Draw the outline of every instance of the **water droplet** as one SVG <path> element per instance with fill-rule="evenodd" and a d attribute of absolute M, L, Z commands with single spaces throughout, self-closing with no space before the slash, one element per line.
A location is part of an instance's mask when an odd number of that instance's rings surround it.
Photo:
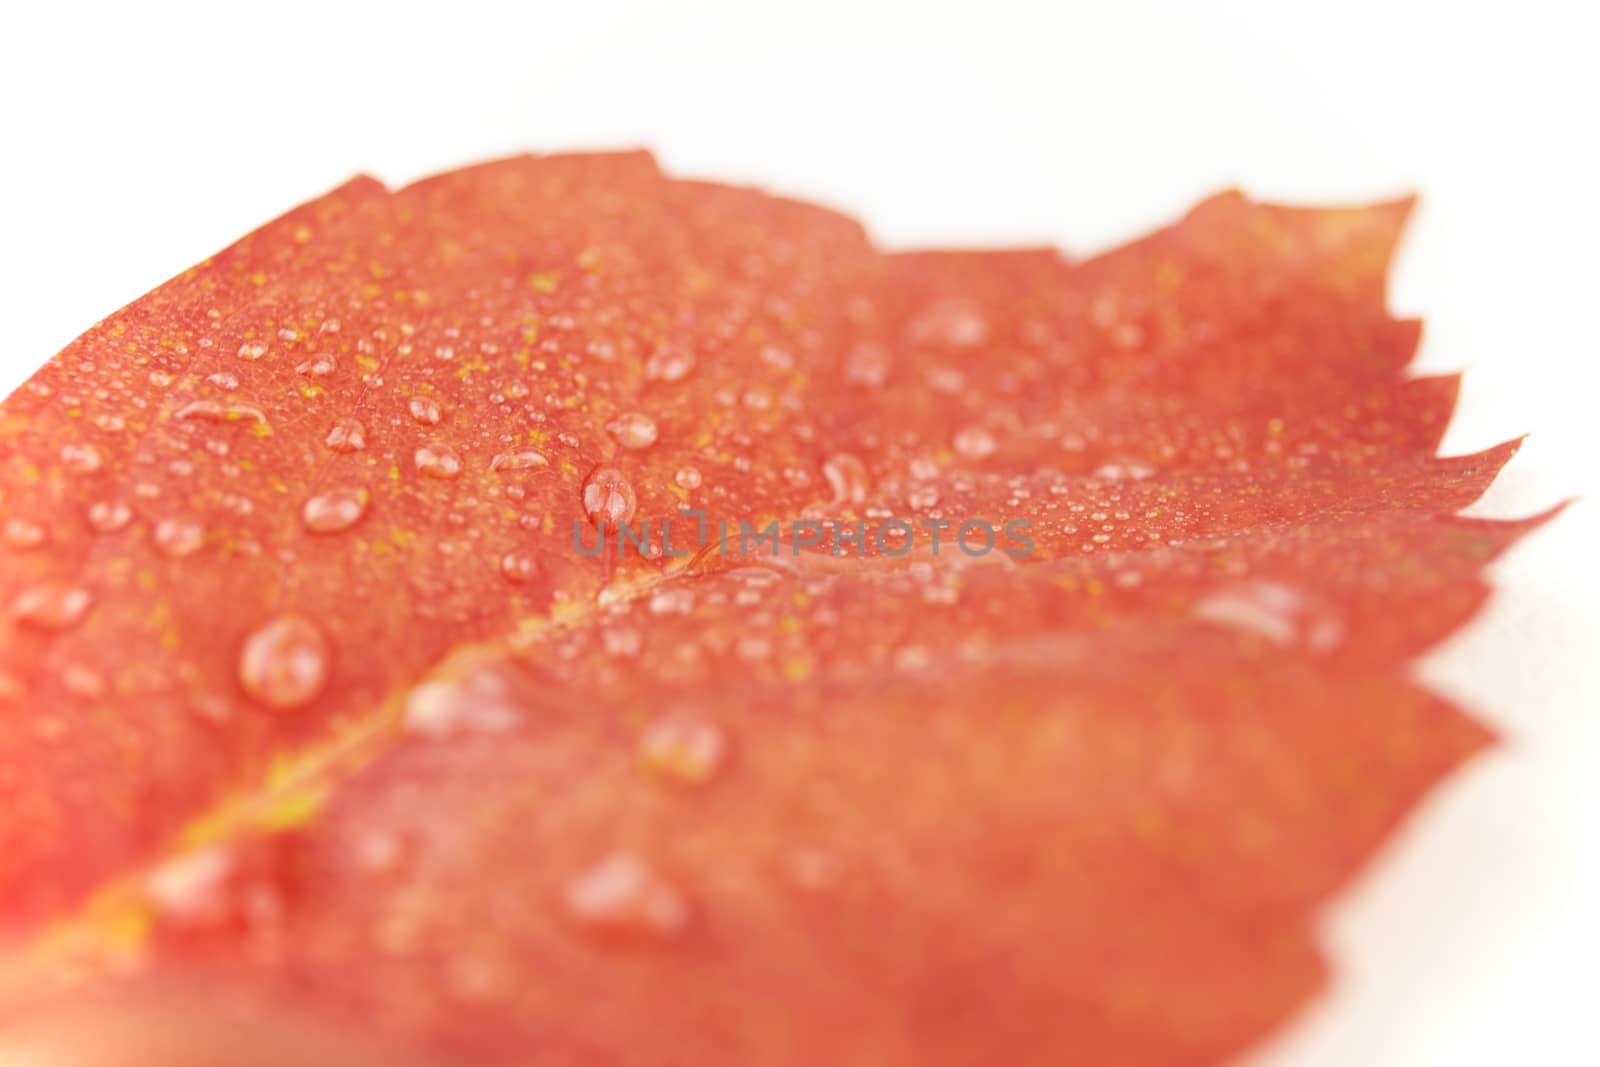
<path fill-rule="evenodd" d="M 833 494 L 832 504 L 860 504 L 866 500 L 870 490 L 870 479 L 865 465 L 858 457 L 848 453 L 840 453 L 832 456 L 823 463 L 822 470 Z"/>
<path fill-rule="evenodd" d="M 59 455 L 60 461 L 65 468 L 76 473 L 92 473 L 100 470 L 103 464 L 102 454 L 95 445 L 84 443 L 65 444 L 61 449 Z"/>
<path fill-rule="evenodd" d="M 638 655 L 642 648 L 642 638 L 638 630 L 627 627 L 616 627 L 604 631 L 602 635 L 602 643 L 607 655 L 619 658 L 630 658 Z"/>
<path fill-rule="evenodd" d="M 589 933 L 608 938 L 663 940 L 679 934 L 688 922 L 688 905 L 681 893 L 662 877 L 642 858 L 629 852 L 615 852 L 571 879 L 565 888 L 564 899 L 569 916 Z"/>
<path fill-rule="evenodd" d="M 19 518 L 13 518 L 5 521 L 0 537 L 8 547 L 19 550 L 26 550 L 36 548 L 45 544 L 49 537 L 47 530 L 42 526 L 31 521 Z"/>
<path fill-rule="evenodd" d="M 640 449 L 648 447 L 657 440 L 657 427 L 653 420 L 641 413 L 629 412 L 618 416 L 606 424 L 606 429 L 622 447 L 630 449 Z"/>
<path fill-rule="evenodd" d="M 324 440 L 326 447 L 335 452 L 344 453 L 359 452 L 365 448 L 365 425 L 359 420 L 352 417 L 336 422 L 329 430 Z"/>
<path fill-rule="evenodd" d="M 408 408 L 412 417 L 417 423 L 425 425 L 435 425 L 439 423 L 442 416 L 441 409 L 436 401 L 428 397 L 413 397 L 409 402 Z"/>
<path fill-rule="evenodd" d="M 17 622 L 45 629 L 64 629 L 78 623 L 86 615 L 93 598 L 87 590 L 60 582 L 48 581 L 28 588 L 14 599 L 9 610 Z"/>
<path fill-rule="evenodd" d="M 252 698 L 273 708 L 287 709 L 304 705 L 318 695 L 327 681 L 330 656 L 327 640 L 315 624 L 303 616 L 289 614 L 275 618 L 253 632 L 244 642 L 238 666 L 239 679 L 244 689 Z"/>
<path fill-rule="evenodd" d="M 169 557 L 180 558 L 192 555 L 204 545 L 205 529 L 198 521 L 185 518 L 166 518 L 157 523 L 153 533 L 153 539 L 157 548 Z"/>
<path fill-rule="evenodd" d="M 87 520 L 93 529 L 101 533 L 111 533 L 123 528 L 132 520 L 132 512 L 129 506 L 119 501 L 100 501 L 91 505 L 87 513 Z"/>
<path fill-rule="evenodd" d="M 891 354 L 884 346 L 871 342 L 861 342 L 852 347 L 846 358 L 845 369 L 846 382 L 865 388 L 878 388 L 887 381 L 891 366 Z"/>
<path fill-rule="evenodd" d="M 1297 590 L 1277 582 L 1261 579 L 1252 579 L 1209 593 L 1196 602 L 1191 612 L 1194 618 L 1255 634 L 1279 646 L 1301 645 L 1316 654 L 1331 652 L 1343 640 L 1343 628 L 1339 621 L 1315 605 Z"/>
<path fill-rule="evenodd" d="M 1109 480 L 1140 480 L 1151 477 L 1155 472 L 1154 466 L 1142 460 L 1134 458 L 1120 458 L 1101 465 L 1093 473 L 1094 478 Z"/>
<path fill-rule="evenodd" d="M 351 528 L 364 516 L 369 500 L 369 492 L 364 488 L 352 488 L 347 487 L 333 489 L 313 496 L 306 501 L 302 510 L 302 516 L 305 527 L 313 533 L 337 533 Z"/>
<path fill-rule="evenodd" d="M 997 443 L 991 434 L 983 427 L 969 427 L 957 433 L 953 441 L 956 452 L 969 460 L 981 460 L 993 454 L 997 448 Z"/>
<path fill-rule="evenodd" d="M 70 694 L 82 699 L 91 700 L 101 697 L 106 691 L 106 684 L 103 678 L 91 668 L 78 664 L 71 664 L 61 669 L 61 686 Z"/>
<path fill-rule="evenodd" d="M 465 733 L 503 733 L 515 729 L 523 719 L 522 705 L 517 695 L 514 677 L 502 666 L 491 664 L 473 670 L 459 679 L 429 681 L 416 686 L 408 696 L 403 715 L 403 728 L 409 732 L 435 738 Z"/>
<path fill-rule="evenodd" d="M 973 348 L 983 345 L 989 338 L 989 325 L 982 308 L 976 301 L 963 298 L 951 298 L 937 301 L 925 307 L 912 319 L 907 328 L 908 335 L 914 344 L 936 345 L 954 348 Z"/>
<path fill-rule="evenodd" d="M 582 503 L 589 520 L 594 523 L 608 522 L 617 525 L 629 522 L 635 514 L 637 503 L 635 490 L 619 469 L 602 466 L 596 468 L 585 480 L 582 487 Z"/>
<path fill-rule="evenodd" d="M 930 486 L 919 486 L 910 490 L 908 494 L 908 503 L 914 510 L 925 510 L 937 506 L 940 498 L 937 488 Z"/>
<path fill-rule="evenodd" d="M 490 467 L 491 472 L 512 472 L 547 467 L 549 460 L 541 453 L 534 450 L 521 450 L 521 451 L 501 453 L 491 458 Z"/>
<path fill-rule="evenodd" d="M 687 349 L 676 345 L 663 345 L 655 350 L 647 360 L 645 366 L 645 373 L 648 380 L 666 382 L 675 382 L 683 379 L 694 369 L 695 361 L 693 353 Z"/>
<path fill-rule="evenodd" d="M 251 422 L 263 425 L 267 424 L 266 415 L 260 408 L 245 404 L 223 404 L 213 400 L 195 400 L 178 409 L 174 414 L 174 418 L 185 421 L 192 420 L 220 422 Z"/>
<path fill-rule="evenodd" d="M 296 368 L 297 373 L 311 377 L 328 377 L 337 371 L 337 359 L 332 353 L 318 353 L 299 363 Z"/>
<path fill-rule="evenodd" d="M 712 721 L 686 715 L 667 715 L 650 724 L 640 736 L 638 750 L 639 760 L 653 772 L 691 783 L 700 783 L 709 779 L 717 770 L 724 756 L 725 740 L 720 727 Z"/>
<path fill-rule="evenodd" d="M 701 472 L 693 467 L 685 467 L 678 470 L 673 479 L 679 487 L 688 490 L 692 490 L 700 487 L 703 481 Z"/>
<path fill-rule="evenodd" d="M 256 361 L 264 357 L 268 352 L 268 347 L 265 343 L 248 341 L 240 345 L 237 352 L 238 358 L 248 361 Z"/>
<path fill-rule="evenodd" d="M 450 445 L 440 442 L 431 442 L 414 451 L 414 462 L 418 471 L 425 476 L 440 479 L 452 479 L 459 475 L 462 468 L 460 457 Z"/>
<path fill-rule="evenodd" d="M 500 570 L 503 577 L 510 582 L 521 584 L 532 581 L 537 575 L 537 562 L 533 556 L 524 552 L 512 551 L 504 554 L 500 560 Z"/>
<path fill-rule="evenodd" d="M 648 610 L 654 615 L 677 614 L 689 614 L 694 608 L 694 597 L 692 591 L 680 586 L 676 586 L 659 590 L 653 594 L 648 603 Z"/>
<path fill-rule="evenodd" d="M 235 869 L 235 859 L 227 846 L 218 845 L 169 860 L 146 876 L 144 883 L 145 893 L 166 919 L 188 926 L 205 926 L 218 924 L 228 918 L 230 911 L 227 888 Z"/>
<path fill-rule="evenodd" d="M 207 376 L 206 381 L 211 384 L 223 390 L 233 390 L 239 388 L 239 381 L 237 377 L 230 373 L 218 371 Z"/>

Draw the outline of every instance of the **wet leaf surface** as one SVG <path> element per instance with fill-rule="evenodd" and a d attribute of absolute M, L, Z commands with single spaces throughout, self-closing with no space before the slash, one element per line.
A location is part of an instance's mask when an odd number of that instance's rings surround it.
<path fill-rule="evenodd" d="M 1481 568 L 1532 524 L 1459 519 L 1515 448 L 1436 459 L 1456 381 L 1405 377 L 1419 329 L 1386 313 L 1383 278 L 1408 205 L 1293 211 L 1222 194 L 1147 239 L 1078 264 L 1047 250 L 883 255 L 849 219 L 759 192 L 663 178 L 647 155 L 510 159 L 443 175 L 393 193 L 363 178 L 289 214 L 94 326 L 0 408 L 0 596 L 6 609 L 0 704 L 0 1046 L 122 1065 L 171 1062 L 155 1020 L 216 1013 L 195 1048 L 249 1043 L 306 1061 L 501 1064 L 1217 1064 L 1286 1018 L 1324 982 L 1313 917 L 1432 785 L 1489 740 L 1483 728 L 1409 681 L 1409 661 L 1469 617 L 1485 597 Z"/>

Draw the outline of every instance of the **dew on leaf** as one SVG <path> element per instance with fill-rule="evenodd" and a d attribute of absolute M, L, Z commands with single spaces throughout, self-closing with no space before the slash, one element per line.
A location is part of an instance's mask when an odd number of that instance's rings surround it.
<path fill-rule="evenodd" d="M 489 468 L 492 472 L 512 472 L 547 467 L 550 461 L 540 452 L 529 449 L 516 451 L 500 453 L 492 457 Z"/>
<path fill-rule="evenodd" d="M 853 385 L 870 389 L 882 386 L 888 379 L 891 363 L 890 353 L 884 346 L 871 342 L 860 342 L 851 349 L 846 358 L 845 367 L 845 380 Z"/>
<path fill-rule="evenodd" d="M 686 348 L 675 345 L 664 345 L 653 352 L 646 362 L 644 371 L 648 380 L 664 382 L 676 382 L 682 380 L 694 369 L 695 361 L 693 353 Z"/>
<path fill-rule="evenodd" d="M 439 404 L 433 399 L 429 397 L 412 397 L 408 404 L 409 411 L 413 419 L 418 423 L 424 425 L 436 425 L 441 421 L 442 413 Z"/>
<path fill-rule="evenodd" d="M 157 522 L 152 535 L 154 544 L 164 554 L 174 558 L 183 558 L 194 554 L 203 546 L 205 539 L 205 529 L 198 521 L 188 518 L 170 517 Z"/>
<path fill-rule="evenodd" d="M 907 332 L 910 340 L 915 344 L 940 346 L 962 349 L 974 348 L 983 345 L 989 338 L 990 328 L 981 306 L 973 300 L 961 298 L 938 300 L 921 309 L 908 325 Z"/>
<path fill-rule="evenodd" d="M 430 442 L 416 449 L 413 456 L 416 469 L 425 476 L 438 479 L 453 479 L 461 473 L 462 465 L 459 455 L 451 445 L 441 442 Z"/>
<path fill-rule="evenodd" d="M 536 559 L 526 552 L 512 551 L 501 555 L 499 566 L 501 575 L 508 581 L 518 584 L 530 582 L 536 577 L 538 568 Z"/>
<path fill-rule="evenodd" d="M 615 525 L 628 523 L 634 515 L 637 507 L 637 500 L 634 488 L 621 471 L 613 467 L 601 466 L 593 470 L 585 480 L 582 487 L 582 503 L 586 514 L 590 521 L 597 524 L 605 522 Z"/>
<path fill-rule="evenodd" d="M 258 407 L 246 404 L 226 404 L 213 400 L 196 400 L 184 405 L 175 412 L 173 418 L 184 421 L 205 421 L 221 423 L 253 423 L 265 426 L 268 420 L 264 412 Z"/>
<path fill-rule="evenodd" d="M 335 373 L 337 369 L 337 358 L 331 353 L 318 353 L 299 363 L 296 367 L 297 373 L 310 377 L 320 378 L 329 376 Z"/>
<path fill-rule="evenodd" d="M 721 727 L 709 720 L 681 713 L 664 715 L 648 725 L 639 738 L 638 755 L 641 763 L 652 772 L 671 778 L 692 783 L 705 782 L 716 772 L 724 757 L 725 741 Z"/>
<path fill-rule="evenodd" d="M 832 504 L 859 504 L 865 502 L 870 490 L 870 481 L 866 466 L 858 457 L 849 453 L 838 453 L 828 458 L 822 465 L 822 471 L 833 494 Z"/>
<path fill-rule="evenodd" d="M 306 500 L 302 510 L 303 523 L 308 531 L 316 533 L 335 533 L 350 529 L 364 516 L 370 497 L 366 488 L 352 487 L 341 487 L 322 492 Z"/>
<path fill-rule="evenodd" d="M 8 547 L 18 550 L 27 550 L 37 548 L 45 544 L 49 538 L 47 530 L 37 523 L 21 518 L 12 518 L 5 521 L 3 528 L 0 528 L 0 538 Z"/>
<path fill-rule="evenodd" d="M 216 845 L 169 860 L 146 875 L 143 884 L 145 895 L 166 920 L 185 926 L 209 926 L 223 922 L 229 915 L 228 884 L 235 869 L 235 859 L 227 845 Z"/>
<path fill-rule="evenodd" d="M 85 443 L 73 443 L 62 446 L 59 455 L 59 459 L 64 468 L 75 473 L 92 473 L 100 470 L 103 464 L 103 458 L 99 449 L 94 445 Z"/>
<path fill-rule="evenodd" d="M 1194 618 L 1254 634 L 1280 646 L 1302 646 L 1314 653 L 1329 653 L 1343 641 L 1343 625 L 1294 588 L 1266 579 L 1249 579 L 1208 593 L 1194 604 L 1191 613 Z"/>
<path fill-rule="evenodd" d="M 335 423 L 330 429 L 324 439 L 324 443 L 330 450 L 340 453 L 352 453 L 362 451 L 366 445 L 365 435 L 366 431 L 364 424 L 358 419 L 346 418 Z"/>
<path fill-rule="evenodd" d="M 472 733 L 504 733 L 515 729 L 523 719 L 523 712 L 508 678 L 501 669 L 492 665 L 474 670 L 460 678 L 425 682 L 415 687 L 407 697 L 402 722 L 407 732 L 433 738 Z"/>
<path fill-rule="evenodd" d="M 124 528 L 132 520 L 132 509 L 122 501 L 108 500 L 96 502 L 90 506 L 87 512 L 87 521 L 94 530 L 100 533 L 110 533 Z"/>
<path fill-rule="evenodd" d="M 569 917 L 586 932 L 604 938 L 667 940 L 682 932 L 688 922 L 688 905 L 682 894 L 641 857 L 630 852 L 615 852 L 570 879 L 564 889 L 564 901 Z"/>
<path fill-rule="evenodd" d="M 630 449 L 643 449 L 656 442 L 657 436 L 657 428 L 655 422 L 646 415 L 636 412 L 629 412 L 618 416 L 606 424 L 607 431 L 622 447 Z"/>
<path fill-rule="evenodd" d="M 238 663 L 238 677 L 246 693 L 259 702 L 274 708 L 288 709 L 307 704 L 320 693 L 327 681 L 330 668 L 330 648 L 320 628 L 305 616 L 286 614 L 274 618 L 250 634 L 244 643 Z"/>
<path fill-rule="evenodd" d="M 11 615 L 20 623 L 42 629 L 55 630 L 68 628 L 78 623 L 86 614 L 92 601 L 92 595 L 81 587 L 57 581 L 47 581 L 29 587 L 13 599 L 10 608 Z"/>
<path fill-rule="evenodd" d="M 956 452 L 968 460 L 981 460 L 993 454 L 997 448 L 997 444 L 993 436 L 985 428 L 975 426 L 963 429 L 956 434 L 953 441 Z"/>

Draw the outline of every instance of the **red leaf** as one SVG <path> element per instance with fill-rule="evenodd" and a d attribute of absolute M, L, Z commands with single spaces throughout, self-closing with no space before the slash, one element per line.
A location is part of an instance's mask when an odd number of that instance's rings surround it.
<path fill-rule="evenodd" d="M 1311 917 L 1434 781 L 1484 744 L 1485 731 L 1409 681 L 1408 661 L 1472 614 L 1485 595 L 1479 569 L 1531 524 L 1456 519 L 1515 449 L 1437 460 L 1456 380 L 1404 378 L 1418 329 L 1385 313 L 1384 272 L 1408 204 L 1299 212 L 1220 195 L 1146 240 L 1075 266 L 1049 251 L 880 255 L 850 220 L 759 193 L 663 178 L 644 154 L 515 159 L 446 174 L 392 194 L 363 178 L 289 214 L 95 326 L 7 401 L 0 420 L 6 544 L 0 590 L 10 607 L 0 685 L 0 899 L 4 900 L 0 1003 L 13 1047 L 134 1065 L 176 1062 L 170 1028 L 204 1015 L 184 1054 L 254 1047 L 271 1061 L 598 1064 L 1216 1063 L 1285 1018 L 1322 980 Z M 619 550 L 614 523 L 673 519 L 673 556 Z M 794 521 L 864 523 L 865 544 L 834 551 Z M 739 525 L 776 522 L 782 544 L 738 551 Z"/>

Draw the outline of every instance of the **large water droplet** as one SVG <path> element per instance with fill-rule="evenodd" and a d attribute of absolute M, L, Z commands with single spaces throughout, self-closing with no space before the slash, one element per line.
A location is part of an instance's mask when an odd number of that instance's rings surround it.
<path fill-rule="evenodd" d="M 344 453 L 360 452 L 366 445 L 365 435 L 366 431 L 364 424 L 358 419 L 348 418 L 335 423 L 328 432 L 324 440 L 326 447 L 335 452 Z"/>
<path fill-rule="evenodd" d="M 680 468 L 675 474 L 674 481 L 679 487 L 688 490 L 692 490 L 701 486 L 703 479 L 701 472 L 693 467 Z"/>
<path fill-rule="evenodd" d="M 246 692 L 255 700 L 275 708 L 285 709 L 305 705 L 321 692 L 329 675 L 330 651 L 326 638 L 315 624 L 303 616 L 288 614 L 275 618 L 253 632 L 244 643 L 238 665 L 239 679 Z"/>
<path fill-rule="evenodd" d="M 686 714 L 663 716 L 650 724 L 640 736 L 638 750 L 640 761 L 653 772 L 690 783 L 700 783 L 709 779 L 719 767 L 725 753 L 725 740 L 721 728 L 712 721 Z"/>
<path fill-rule="evenodd" d="M 418 471 L 425 476 L 440 479 L 452 479 L 460 474 L 462 467 L 461 459 L 453 447 L 443 442 L 430 442 L 417 449 L 414 453 L 414 462 Z"/>
<path fill-rule="evenodd" d="M 582 485 L 582 503 L 589 520 L 597 524 L 606 522 L 616 525 L 630 522 L 638 506 L 634 488 L 621 471 L 613 467 L 600 466 L 593 470 Z"/>
<path fill-rule="evenodd" d="M 237 352 L 238 358 L 248 361 L 256 361 L 264 357 L 268 352 L 268 347 L 265 343 L 248 341 L 240 345 Z"/>
<path fill-rule="evenodd" d="M 640 412 L 629 412 L 618 416 L 606 424 L 606 429 L 622 447 L 630 449 L 640 449 L 648 447 L 657 440 L 657 427 L 653 420 Z"/>
<path fill-rule="evenodd" d="M 538 451 L 529 449 L 497 454 L 491 459 L 490 470 L 494 472 L 509 472 L 548 467 L 548 459 Z"/>
<path fill-rule="evenodd" d="M 364 488 L 343 487 L 326 491 L 307 499 L 302 510 L 302 519 L 307 530 L 316 533 L 337 533 L 351 528 L 363 517 L 369 502 L 369 492 Z"/>
<path fill-rule="evenodd" d="M 679 934 L 686 926 L 689 915 L 688 905 L 682 894 L 640 857 L 629 852 L 616 852 L 571 879 L 566 886 L 564 899 L 569 915 L 587 932 L 604 938 L 664 940 Z"/>
<path fill-rule="evenodd" d="M 11 614 L 20 623 L 44 629 L 62 629 L 75 625 L 86 615 L 92 601 L 92 595 L 84 588 L 60 582 L 47 581 L 28 588 L 14 599 L 10 608 Z"/>
<path fill-rule="evenodd" d="M 182 558 L 194 554 L 203 546 L 205 538 L 205 528 L 197 521 L 185 518 L 167 518 L 158 522 L 153 532 L 155 546 L 166 555 L 176 558 Z"/>
<path fill-rule="evenodd" d="M 246 404 L 225 404 L 212 400 L 195 400 L 178 409 L 174 414 L 174 418 L 186 421 L 208 421 L 224 423 L 250 422 L 266 426 L 267 420 L 265 413 L 258 407 Z"/>

